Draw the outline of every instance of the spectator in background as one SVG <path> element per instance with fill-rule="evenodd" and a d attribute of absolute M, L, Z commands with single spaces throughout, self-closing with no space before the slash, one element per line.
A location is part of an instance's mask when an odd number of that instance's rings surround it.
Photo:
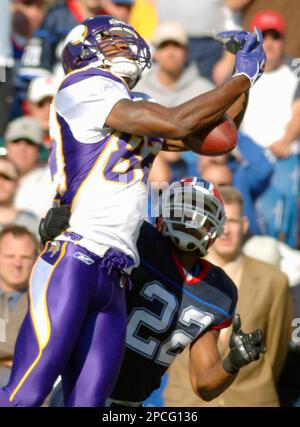
<path fill-rule="evenodd" d="M 162 152 L 158 154 L 154 162 L 153 167 L 151 170 L 150 180 L 158 181 L 160 180 L 155 177 L 160 176 L 161 172 L 158 169 L 163 167 L 169 170 L 169 182 L 175 181 L 179 181 L 181 179 L 185 176 L 189 176 L 191 175 L 188 161 L 183 157 L 187 157 L 189 160 L 189 156 L 184 156 L 182 152 L 173 152 Z M 192 153 L 192 160 L 195 154 Z"/>
<path fill-rule="evenodd" d="M 251 234 L 265 234 L 266 230 L 264 227 L 264 219 L 263 212 L 259 212 L 256 207 L 256 203 L 259 198 L 268 188 L 274 171 L 273 166 L 269 160 L 264 150 L 250 138 L 241 132 L 239 132 L 238 141 L 238 147 L 234 156 L 229 156 L 229 165 L 233 174 L 233 186 L 239 190 L 243 198 L 244 213 L 247 217 L 249 222 L 249 229 Z"/>
<path fill-rule="evenodd" d="M 212 164 L 226 164 L 228 160 L 229 156 L 226 154 L 222 155 L 216 156 L 205 156 L 201 155 L 197 160 L 198 160 L 197 168 L 198 166 L 198 173 L 202 174 L 202 173 L 206 167 L 211 165 Z"/>
<path fill-rule="evenodd" d="M 250 25 L 256 13 L 268 9 L 272 9 L 282 14 L 288 24 L 286 30 L 286 51 L 289 56 L 293 58 L 300 58 L 300 28 L 299 24 L 300 20 L 300 15 L 299 0 L 244 0 L 245 5 L 242 10 L 243 26 L 246 30 L 250 29 Z M 226 0 L 235 3 L 236 0 Z M 299 62 L 297 60 L 297 67 L 299 66 Z"/>
<path fill-rule="evenodd" d="M 300 317 L 300 252 L 290 248 L 289 246 L 269 236 L 254 236 L 245 243 L 242 251 L 247 255 L 256 258 L 274 265 L 287 275 L 293 302 L 293 319 L 297 320 L 292 322 L 294 328 L 299 326 L 298 320 Z M 289 407 L 293 406 L 300 407 L 300 381 L 299 377 L 300 359 L 300 349 L 299 334 L 295 334 L 297 339 L 292 335 L 288 354 L 279 380 L 277 386 L 281 406 Z"/>
<path fill-rule="evenodd" d="M 135 0 L 100 0 L 101 14 L 105 14 L 113 16 L 125 22 L 129 22 L 130 17 L 132 8 L 134 4 Z"/>
<path fill-rule="evenodd" d="M 275 267 L 242 254 L 242 241 L 248 227 L 247 220 L 243 215 L 242 199 L 240 193 L 233 187 L 221 187 L 220 191 L 224 202 L 227 220 L 224 233 L 212 246 L 207 259 L 211 262 L 223 268 L 238 287 L 238 296 L 237 310 L 243 320 L 243 329 L 247 331 L 258 327 L 262 329 L 267 352 L 258 362 L 246 367 L 240 372 L 232 385 L 220 396 L 209 403 L 205 403 L 195 395 L 190 387 L 187 368 L 188 358 L 188 353 L 186 352 L 179 356 L 169 370 L 168 384 L 165 390 L 166 406 L 279 406 L 279 402 L 276 389 L 276 383 L 282 370 L 288 349 L 288 345 L 291 335 L 292 309 L 287 277 Z M 228 339 L 232 330 L 229 328 L 221 332 L 219 340 L 219 348 L 222 354 L 226 354 L 228 350 Z"/>
<path fill-rule="evenodd" d="M 179 21 L 185 28 L 188 33 L 189 41 L 189 60 L 197 63 L 201 75 L 211 79 L 214 66 L 221 59 L 223 52 L 222 46 L 212 38 L 213 33 L 221 31 L 238 29 L 238 27 L 233 27 L 234 23 L 231 21 L 229 29 L 226 22 L 231 11 L 226 10 L 226 0 L 171 0 L 156 0 L 158 19 L 160 23 L 169 20 Z"/>
<path fill-rule="evenodd" d="M 37 255 L 38 249 L 38 243 L 35 237 L 24 227 L 16 225 L 11 225 L 0 231 L 0 318 L 6 320 L 6 338 L 5 342 L 0 342 L 0 388 L 8 384 L 14 351 L 15 343 L 21 324 L 27 311 L 27 289 L 30 273 Z"/>
<path fill-rule="evenodd" d="M 28 111 L 31 117 L 35 118 L 44 132 L 44 138 L 43 140 L 44 144 L 50 148 L 49 126 L 50 108 L 51 103 L 55 95 L 59 85 L 59 80 L 50 74 L 49 76 L 45 77 L 39 77 L 32 80 L 29 85 L 28 92 Z"/>
<path fill-rule="evenodd" d="M 230 185 L 232 185 L 233 177 L 232 178 L 232 173 L 229 167 L 226 163 L 224 163 L 208 162 L 205 167 L 201 169 L 201 176 L 202 178 L 211 182 L 217 186 Z"/>
<path fill-rule="evenodd" d="M 1 156 L 0 159 L 0 231 L 6 224 L 15 224 L 24 226 L 37 235 L 38 235 L 39 220 L 34 214 L 28 211 L 20 210 L 17 209 L 14 204 L 14 199 L 18 184 L 18 180 L 19 176 L 18 171 L 14 163 L 5 156 Z"/>
<path fill-rule="evenodd" d="M 42 22 L 44 18 L 47 11 L 47 0 L 12 0 L 11 3 L 13 28 L 12 29 L 12 37 L 14 49 L 14 55 L 16 59 L 19 59 L 23 52 L 33 33 L 38 29 Z"/>
<path fill-rule="evenodd" d="M 53 194 L 51 184 L 51 180 L 49 168 L 39 164 L 39 158 L 40 152 L 43 142 L 43 132 L 38 123 L 34 118 L 28 117 L 23 117 L 14 120 L 8 126 L 5 135 L 5 139 L 8 157 L 16 166 L 20 175 L 19 184 L 16 194 L 15 201 L 16 208 L 21 209 L 32 211 L 39 219 L 43 216 L 51 206 Z"/>
<path fill-rule="evenodd" d="M 22 59 L 22 65 L 20 69 L 20 74 L 23 78 L 31 80 L 34 77 L 45 75 L 52 73 L 60 77 L 64 75 L 60 62 L 60 55 L 63 48 L 65 38 L 69 31 L 79 23 L 84 20 L 95 15 L 106 14 L 110 12 L 115 16 L 121 19 L 127 19 L 131 6 L 135 0 L 67 0 L 66 4 L 50 8 L 42 24 L 33 35 L 24 52 Z"/>
<path fill-rule="evenodd" d="M 154 63 L 151 68 L 136 85 L 135 90 L 147 93 L 151 96 L 159 103 L 167 107 L 173 107 L 186 101 L 192 97 L 208 91 L 214 88 L 213 84 L 205 78 L 200 76 L 196 64 L 194 63 L 187 65 L 188 49 L 188 36 L 184 27 L 178 22 L 167 21 L 160 24 L 155 31 L 151 43 L 154 49 L 153 55 Z"/>
<path fill-rule="evenodd" d="M 192 63 L 187 66 L 187 62 L 188 52 L 187 48 L 188 42 L 188 36 L 183 26 L 179 22 L 166 21 L 159 25 L 155 31 L 152 43 L 154 50 L 154 63 L 151 69 L 136 86 L 135 90 L 146 93 L 153 97 L 156 102 L 168 107 L 173 107 L 186 101 L 192 97 L 203 93 L 213 89 L 213 84 L 207 79 L 199 75 L 196 64 Z M 193 153 L 187 153 L 185 154 L 173 152 L 163 152 L 158 155 L 153 166 L 154 171 L 159 157 L 168 162 L 172 172 L 171 181 L 180 180 L 182 177 L 195 175 L 195 170 L 191 168 L 197 156 Z"/>
<path fill-rule="evenodd" d="M 296 288 L 300 283 L 300 251 L 291 248 L 284 243 L 279 241 L 272 237 L 268 236 L 253 236 L 244 243 L 243 250 L 244 254 L 249 256 L 271 264 L 280 269 L 288 278 L 290 288 Z M 300 317 L 300 311 L 299 312 L 297 317 Z"/>
<path fill-rule="evenodd" d="M 47 0 L 11 0 L 12 18 L 12 32 L 11 36 L 13 44 L 13 51 L 15 64 L 13 72 L 14 88 L 15 95 L 11 115 L 12 118 L 17 117 L 23 114 L 23 102 L 26 97 L 27 91 L 27 82 L 22 79 L 19 71 L 21 64 L 21 58 L 26 47 L 33 34 L 40 26 L 46 14 L 48 4 Z"/>
<path fill-rule="evenodd" d="M 11 21 L 10 0 L 4 0 L 1 2 L 0 25 L 1 30 L 0 45 L 0 141 L 3 136 L 9 117 L 10 111 L 13 101 L 13 65 L 14 65 L 12 44 L 11 39 Z"/>
<path fill-rule="evenodd" d="M 271 10 L 267 10 L 258 13 L 254 18 L 251 24 L 252 28 L 257 27 L 261 29 L 264 37 L 264 42 L 263 46 L 266 54 L 266 62 L 264 74 L 255 87 L 250 96 L 247 110 L 245 114 L 242 129 L 247 134 L 258 144 L 270 151 L 274 158 L 274 171 L 271 181 L 271 186 L 279 194 L 274 196 L 273 201 L 265 204 L 260 200 L 262 212 L 270 209 L 270 205 L 276 205 L 278 197 L 284 199 L 284 203 L 289 206 L 289 212 L 295 213 L 289 217 L 287 229 L 275 236 L 281 238 L 292 247 L 298 247 L 298 225 L 299 209 L 297 205 L 300 193 L 300 86 L 297 76 L 286 62 L 284 41 L 285 29 L 285 22 L 280 14 Z"/>

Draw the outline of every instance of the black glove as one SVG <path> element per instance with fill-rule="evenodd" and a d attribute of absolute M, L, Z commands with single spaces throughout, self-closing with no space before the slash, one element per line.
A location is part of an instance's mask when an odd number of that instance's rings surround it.
<path fill-rule="evenodd" d="M 233 330 L 231 335 L 229 344 L 230 348 L 230 352 L 224 360 L 223 363 L 223 367 L 225 371 L 231 374 L 235 374 L 241 367 L 246 365 L 254 361 L 259 359 L 261 353 L 265 353 L 266 349 L 263 343 L 263 337 L 261 329 L 258 329 L 248 334 L 242 332 L 241 327 L 241 322 L 239 314 L 235 314 L 233 321 Z"/>
<path fill-rule="evenodd" d="M 39 227 L 39 232 L 42 242 L 44 243 L 47 241 L 52 240 L 63 232 L 69 225 L 69 220 L 71 212 L 69 206 L 63 206 L 59 207 L 54 207 L 49 210 L 46 215 L 41 221 Z"/>

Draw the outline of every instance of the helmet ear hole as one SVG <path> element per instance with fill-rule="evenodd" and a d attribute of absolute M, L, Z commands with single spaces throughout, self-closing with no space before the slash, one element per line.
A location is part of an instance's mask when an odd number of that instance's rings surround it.
<path fill-rule="evenodd" d="M 80 58 L 79 56 L 74 59 L 74 60 L 77 65 L 79 65 L 82 61 L 81 56 Z"/>
<path fill-rule="evenodd" d="M 196 249 L 196 245 L 193 243 L 188 243 L 187 248 L 188 250 L 192 250 Z"/>

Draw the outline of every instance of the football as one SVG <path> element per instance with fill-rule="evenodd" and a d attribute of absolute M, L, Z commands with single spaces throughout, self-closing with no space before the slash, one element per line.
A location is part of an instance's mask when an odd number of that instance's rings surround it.
<path fill-rule="evenodd" d="M 235 123 L 229 116 L 225 115 L 212 125 L 206 128 L 200 132 L 189 137 L 184 141 L 188 145 L 191 150 L 199 154 L 203 155 L 212 156 L 216 156 L 228 153 L 236 147 L 237 141 L 237 129 Z"/>

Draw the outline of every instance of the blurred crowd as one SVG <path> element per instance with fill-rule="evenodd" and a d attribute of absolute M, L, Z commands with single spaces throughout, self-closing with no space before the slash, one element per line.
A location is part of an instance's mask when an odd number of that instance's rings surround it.
<path fill-rule="evenodd" d="M 18 0 L 1 0 L 0 22 L 0 317 L 7 320 L 9 340 L 0 344 L 0 387 L 7 383 L 16 335 L 26 310 L 26 292 L 30 271 L 37 253 L 39 221 L 51 206 L 54 194 L 47 164 L 51 147 L 49 132 L 50 104 L 63 77 L 60 55 L 67 33 L 85 18 L 101 14 L 110 14 L 130 23 L 150 44 L 153 56 L 153 65 L 133 90 L 148 94 L 161 104 L 170 107 L 178 105 L 196 95 L 206 92 L 223 83 L 233 72 L 234 59 L 214 37 L 218 31 L 261 28 L 266 56 L 265 73 L 251 91 L 247 110 L 239 132 L 237 148 L 228 155 L 213 157 L 198 156 L 192 153 L 162 152 L 156 158 L 150 178 L 153 183 L 169 183 L 187 176 L 201 176 L 217 185 L 232 188 L 232 197 L 224 201 L 228 220 L 223 242 L 215 246 L 209 259 L 222 267 L 235 281 L 239 289 L 239 310 L 247 329 L 262 327 L 270 350 L 259 364 L 251 366 L 223 397 L 209 404 L 221 406 L 300 406 L 300 342 L 292 338 L 292 320 L 300 317 L 300 33 L 298 0 Z M 172 406 L 203 406 L 204 402 L 193 394 L 188 383 L 187 356 L 183 353 L 169 372 L 165 392 L 165 404 Z M 220 347 L 226 349 L 228 333 L 220 338 Z M 263 262 L 252 267 L 253 257 Z"/>

